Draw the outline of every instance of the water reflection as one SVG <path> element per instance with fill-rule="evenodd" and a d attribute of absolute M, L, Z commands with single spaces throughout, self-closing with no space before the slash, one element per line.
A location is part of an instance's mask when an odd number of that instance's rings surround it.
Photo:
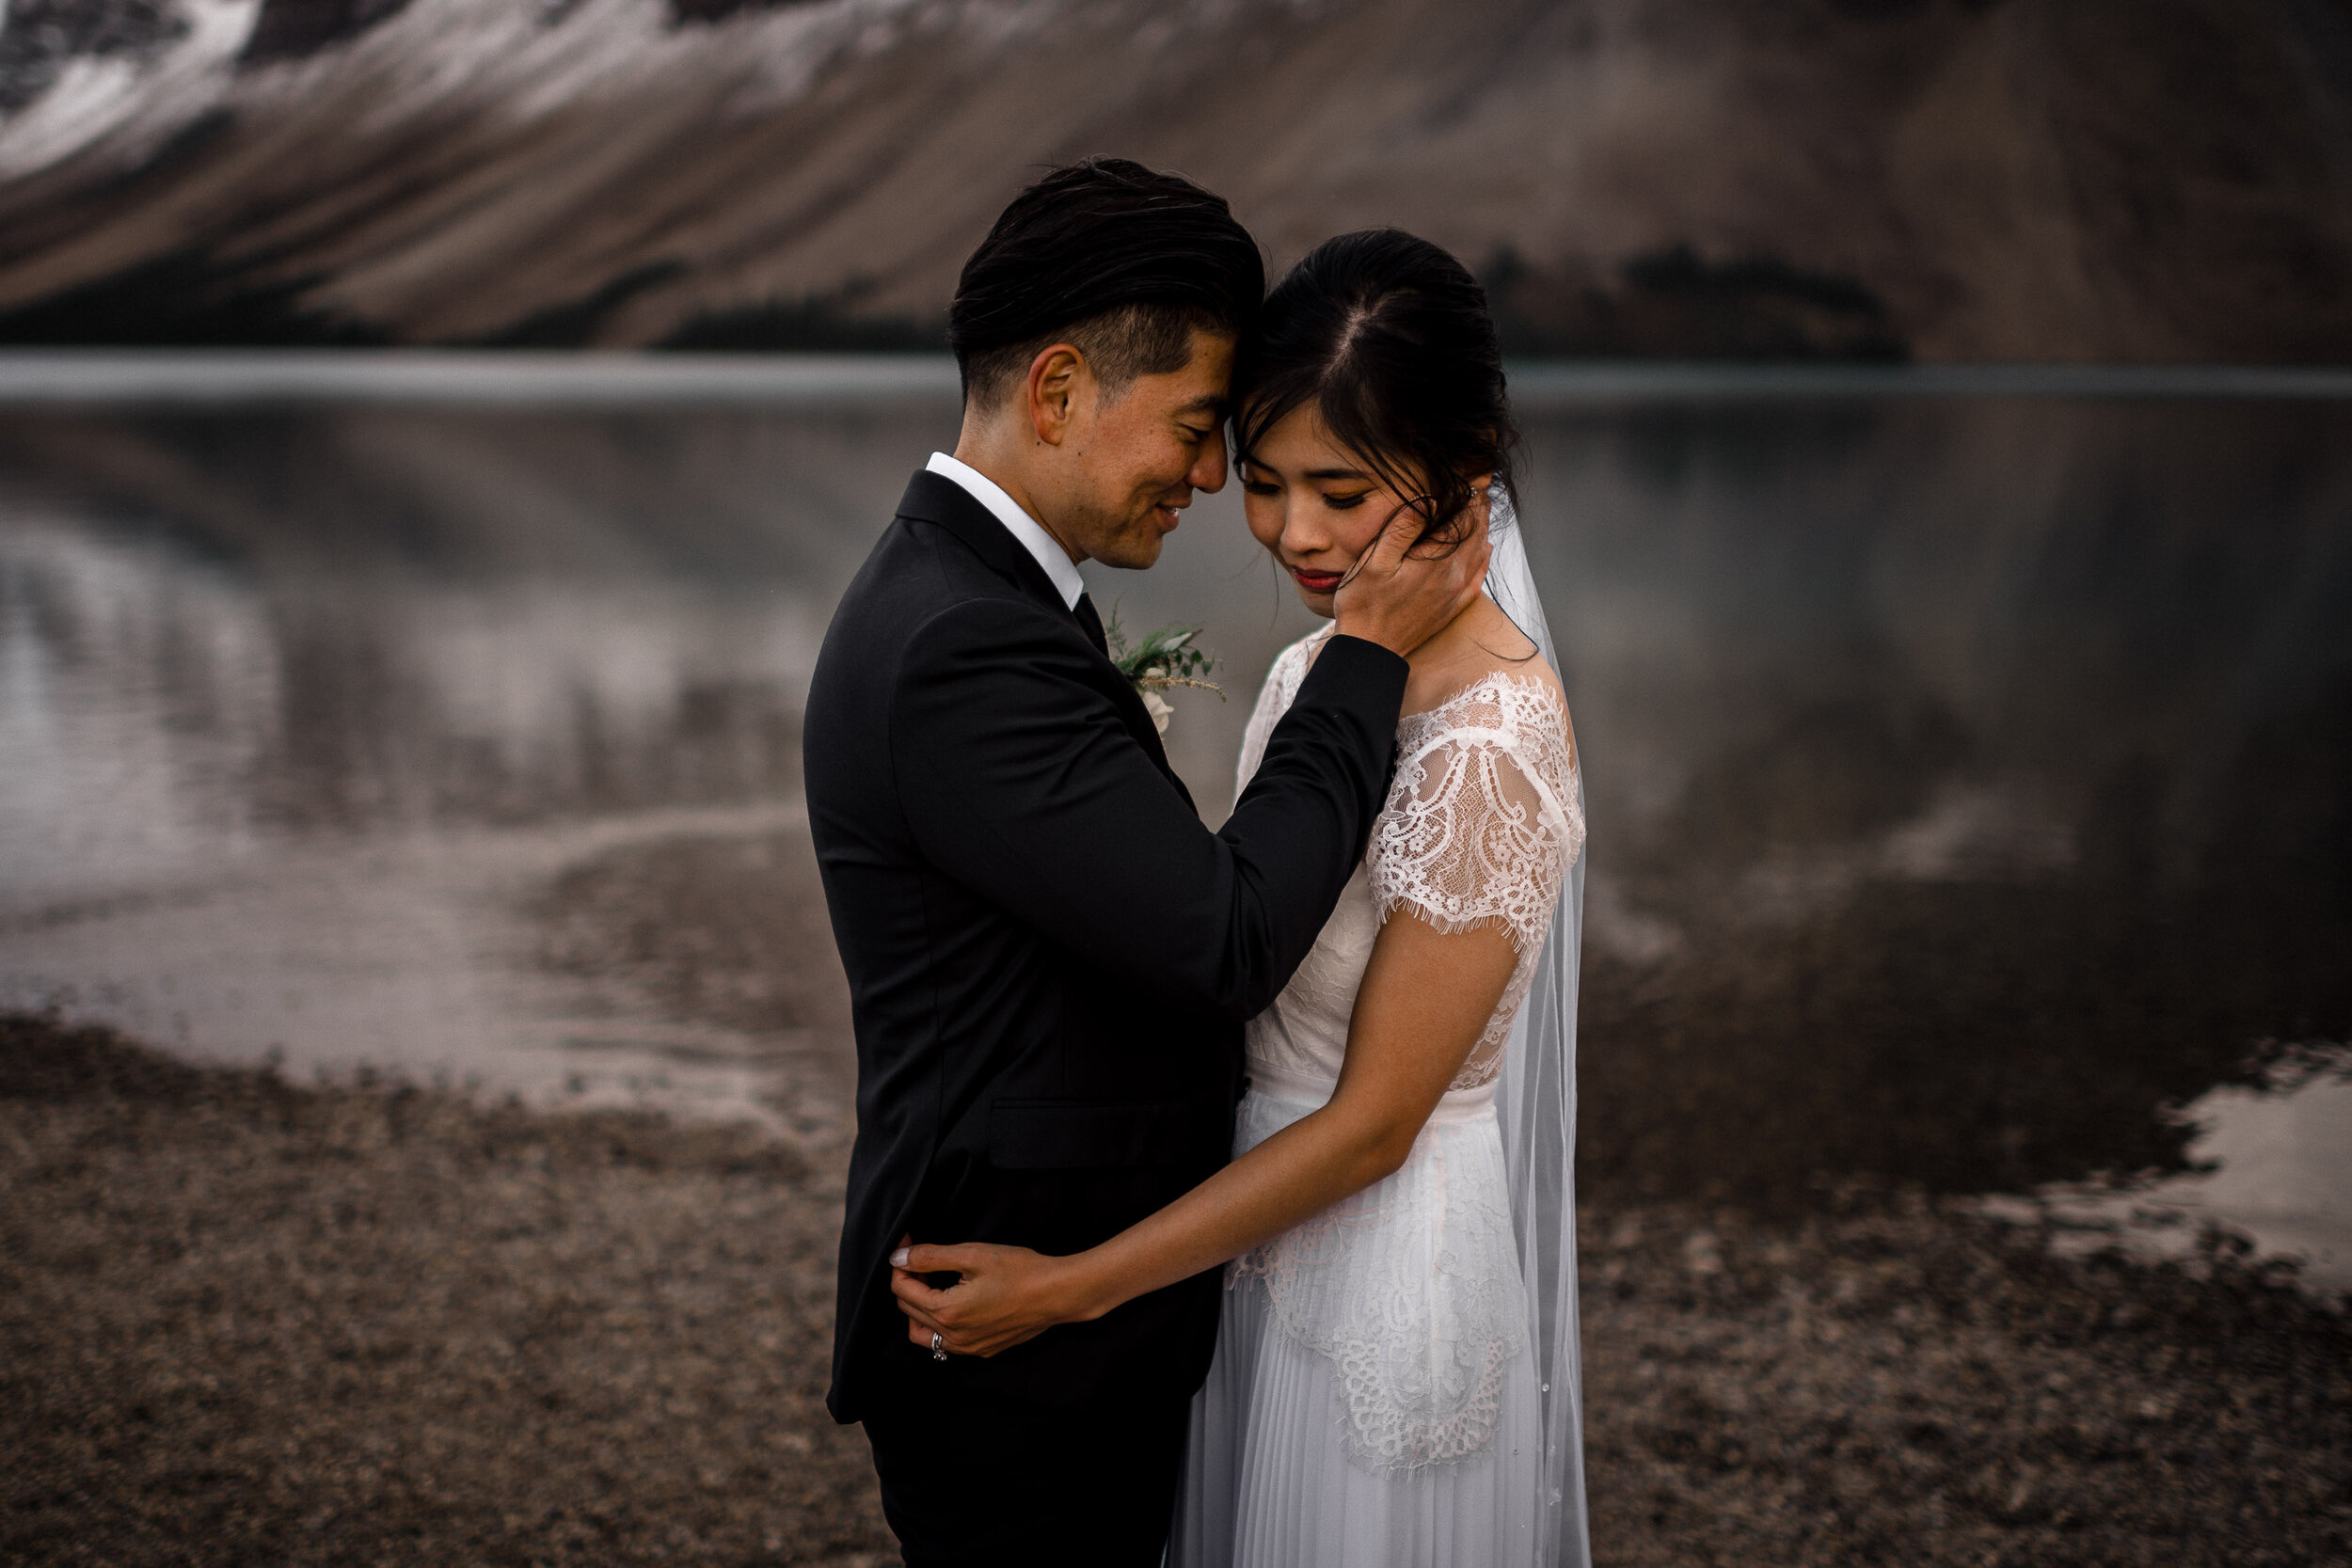
<path fill-rule="evenodd" d="M 2243 1246 L 2258 1256 L 2298 1259 L 2305 1278 L 2323 1287 L 2352 1291 L 2352 1227 L 2345 1224 L 2344 1195 L 2352 1192 L 2352 1053 L 2336 1051 L 2310 1063 L 2283 1061 L 2249 1084 L 2224 1085 L 2198 1099 L 2178 1119 L 2194 1133 L 2188 1148 L 2192 1170 L 2122 1190 L 2099 1182 L 2052 1182 L 2025 1202 L 2004 1196 L 1985 1199 L 1987 1209 L 2014 1222 L 2049 1226 L 2059 1250 L 2086 1253 L 2111 1246 L 2174 1259 L 2194 1260 L 2219 1245 Z"/>
<path fill-rule="evenodd" d="M 1594 829 L 1583 1064 L 1583 1161 L 1590 1188 L 1799 1202 L 1817 1181 L 1862 1177 L 1973 1192 L 2172 1168 L 2211 1151 L 2175 1112 L 2246 1074 L 2265 1043 L 2344 1038 L 2352 1012 L 2352 405 L 2307 401 L 1708 400 L 1531 406 L 1526 511 L 1584 748 Z M 0 414 L 0 1004 L 60 1002 L 204 1052 L 448 1066 L 528 1090 L 770 1096 L 787 1119 L 839 1128 L 845 1018 L 796 807 L 799 699 L 829 610 L 921 455 L 953 432 L 951 404 L 905 400 L 834 407 L 539 411 L 412 406 Z M 1095 576 L 1131 626 L 1205 619 L 1236 698 L 1182 697 L 1170 748 L 1210 816 L 1221 816 L 1247 698 L 1274 649 L 1310 626 L 1246 538 L 1232 495 L 1202 499 L 1153 574 Z M 2297 1156 L 2279 1180 L 2313 1189 L 2321 1225 L 2346 1223 L 2344 1172 Z M 2291 1139 L 2250 1132 L 2222 1161 L 2250 1171 Z"/>
<path fill-rule="evenodd" d="M 2352 491 L 2343 409 L 2281 404 L 2048 404 L 1988 403 L 1592 413 L 1542 427 L 1537 482 L 1565 546 L 1536 556 L 1569 627 L 1571 684 L 1591 760 L 1597 900 L 1587 1023 L 1585 1150 L 1595 1179 L 1756 1198 L 1797 1194 L 1820 1173 L 1870 1172 L 1957 1190 L 2182 1164 L 2189 1132 L 2160 1113 L 2233 1076 L 2263 1040 L 2344 1037 L 2352 1001 Z"/>
<path fill-rule="evenodd" d="M 389 410 L 8 419 L 0 434 L 0 1001 L 64 1004 L 201 1052 L 236 1057 L 279 1047 L 297 1068 L 371 1062 L 479 1075 L 527 1090 L 751 1097 L 788 1056 L 839 1063 L 839 1015 L 821 922 L 769 963 L 818 977 L 799 1016 L 704 1020 L 559 961 L 545 931 L 565 876 L 658 844 L 682 847 L 797 831 L 798 705 L 827 615 L 899 481 L 868 444 L 899 445 L 944 415 L 929 405 L 812 418 L 607 419 Z M 814 892 L 801 858 L 786 857 L 770 900 L 803 924 Z M 839 1118 L 838 1083 L 825 1083 L 812 1115 Z"/>

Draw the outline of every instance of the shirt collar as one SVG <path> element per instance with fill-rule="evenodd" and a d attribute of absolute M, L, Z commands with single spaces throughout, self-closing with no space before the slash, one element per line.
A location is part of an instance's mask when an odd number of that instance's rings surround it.
<path fill-rule="evenodd" d="M 1036 560 L 1062 597 L 1066 608 L 1073 608 L 1087 587 L 1084 579 L 1060 545 L 1000 486 L 975 468 L 949 454 L 934 451 L 927 465 L 927 470 L 955 482 L 991 512 L 1020 545 Z"/>

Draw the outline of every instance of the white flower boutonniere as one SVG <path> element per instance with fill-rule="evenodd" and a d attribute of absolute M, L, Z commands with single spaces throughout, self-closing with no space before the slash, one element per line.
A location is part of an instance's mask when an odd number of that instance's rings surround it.
<path fill-rule="evenodd" d="M 1216 658 L 1196 644 L 1202 627 L 1168 626 L 1148 634 L 1131 648 L 1114 613 L 1104 631 L 1112 661 L 1136 689 L 1159 733 L 1166 734 L 1174 710 L 1161 693 L 1171 688 L 1184 687 L 1210 690 L 1224 700 L 1223 689 L 1205 678 L 1216 668 Z"/>

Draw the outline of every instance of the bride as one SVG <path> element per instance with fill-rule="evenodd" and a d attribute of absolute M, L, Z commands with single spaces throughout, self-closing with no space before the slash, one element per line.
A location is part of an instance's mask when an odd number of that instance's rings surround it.
<path fill-rule="evenodd" d="M 1249 527 L 1319 615 L 1386 524 L 1406 508 L 1430 520 L 1418 549 L 1444 550 L 1486 512 L 1494 549 L 1486 593 L 1412 656 L 1391 793 L 1353 881 L 1288 989 L 1247 1030 L 1248 1089 L 1238 1109 L 1233 1164 L 1167 1208 L 1091 1250 L 1057 1259 L 1009 1246 L 915 1245 L 896 1256 L 893 1287 L 917 1342 L 984 1356 L 1221 1263 L 1229 1284 L 1215 1362 L 1196 1400 L 1168 1562 L 1187 1568 L 1289 1568 L 1298 1564 L 1581 1568 L 1589 1561 L 1583 1507 L 1572 1196 L 1574 999 L 1584 823 L 1575 742 L 1511 505 L 1511 423 L 1495 332 L 1478 284 L 1438 246 L 1392 230 L 1327 241 L 1267 297 L 1262 340 L 1236 372 L 1236 451 Z M 1278 657 L 1249 722 L 1239 768 L 1242 788 L 1329 632 L 1327 626 Z"/>

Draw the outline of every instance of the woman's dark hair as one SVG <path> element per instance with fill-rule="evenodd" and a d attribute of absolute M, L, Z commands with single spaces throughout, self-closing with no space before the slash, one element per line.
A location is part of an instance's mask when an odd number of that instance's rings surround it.
<path fill-rule="evenodd" d="M 1232 215 L 1227 202 L 1177 175 L 1155 172 L 1129 160 L 1100 158 L 1056 169 L 1016 196 L 963 267 L 949 313 L 948 339 L 958 359 L 966 398 L 981 408 L 996 402 L 1044 346 L 1064 339 L 1076 344 L 1104 385 L 1119 388 L 1141 374 L 1168 374 L 1188 364 L 1195 327 L 1244 338 L 1252 325 L 1264 289 L 1263 262 L 1255 242 Z"/>
<path fill-rule="evenodd" d="M 1263 303 L 1257 340 L 1246 343 L 1235 376 L 1235 449 L 1244 462 L 1275 425 L 1299 406 L 1315 403 L 1331 436 L 1403 497 L 1428 497 L 1429 539 L 1450 539 L 1481 475 L 1512 488 L 1511 458 L 1518 438 L 1509 409 L 1498 337 L 1482 287 L 1447 250 L 1398 229 L 1374 229 L 1337 236 L 1316 247 L 1285 276 Z"/>

